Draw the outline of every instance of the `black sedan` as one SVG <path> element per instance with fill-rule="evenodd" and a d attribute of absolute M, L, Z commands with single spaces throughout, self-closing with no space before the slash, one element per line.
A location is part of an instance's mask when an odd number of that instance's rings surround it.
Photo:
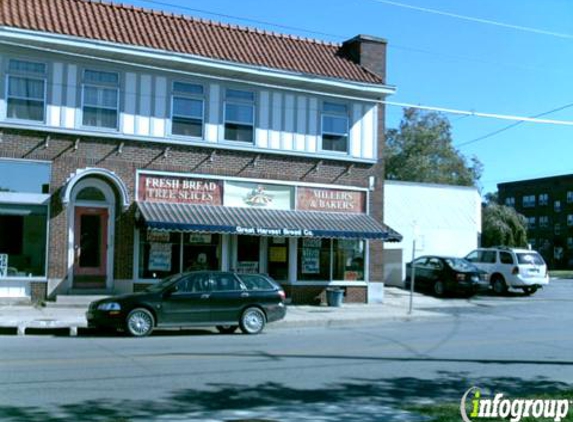
<path fill-rule="evenodd" d="M 480 291 L 485 291 L 489 288 L 488 273 L 479 269 L 469 261 L 461 258 L 433 256 L 422 256 L 413 261 L 414 267 L 414 286 L 418 288 L 431 291 L 437 296 L 443 296 L 449 293 L 456 293 L 470 296 Z M 412 278 L 412 263 L 406 264 L 406 276 L 405 287 L 409 290 Z"/>
<path fill-rule="evenodd" d="M 282 288 L 269 277 L 257 274 L 238 274 L 230 272 L 208 271 L 199 271 L 174 275 L 161 281 L 142 292 L 106 298 L 91 303 L 86 315 L 89 327 L 108 329 L 124 330 L 133 336 L 140 337 L 149 335 L 155 327 L 183 327 L 214 326 L 222 333 L 231 333 L 240 327 L 245 334 L 256 334 L 262 331 L 266 323 L 283 319 L 286 313 L 285 294 Z"/>

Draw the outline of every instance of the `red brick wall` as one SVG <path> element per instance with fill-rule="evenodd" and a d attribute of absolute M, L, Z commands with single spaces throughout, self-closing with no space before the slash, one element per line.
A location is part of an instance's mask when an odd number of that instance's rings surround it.
<path fill-rule="evenodd" d="M 51 201 L 48 264 L 48 273 L 50 279 L 63 279 L 67 273 L 67 220 L 66 209 L 61 202 L 61 191 L 67 179 L 78 169 L 89 167 L 98 167 L 108 169 L 116 173 L 127 186 L 131 202 L 134 198 L 136 169 L 156 170 L 189 173 L 320 183 L 367 187 L 369 174 L 378 173 L 377 166 L 355 163 L 350 173 L 346 171 L 350 163 L 324 160 L 315 172 L 316 159 L 292 156 L 285 156 L 225 150 L 217 150 L 213 160 L 209 159 L 213 149 L 189 146 L 170 146 L 168 156 L 164 157 L 165 145 L 153 142 L 109 140 L 92 137 L 81 138 L 77 149 L 74 148 L 77 137 L 65 135 L 51 134 L 47 147 L 45 147 L 46 134 L 40 132 L 4 129 L 3 141 L 0 145 L 0 157 L 52 161 L 50 192 L 53 196 Z M 119 210 L 115 224 L 115 254 L 114 277 L 120 279 L 131 279 L 133 272 L 133 260 L 134 204 L 126 211 Z M 379 242 L 372 242 L 371 257 L 371 279 L 382 280 L 380 263 Z M 381 215 L 381 179 L 377 177 L 378 185 L 376 191 L 371 193 L 370 211 L 378 220 Z M 122 153 L 118 154 L 119 143 L 123 143 Z M 259 155 L 254 167 L 253 159 Z"/>

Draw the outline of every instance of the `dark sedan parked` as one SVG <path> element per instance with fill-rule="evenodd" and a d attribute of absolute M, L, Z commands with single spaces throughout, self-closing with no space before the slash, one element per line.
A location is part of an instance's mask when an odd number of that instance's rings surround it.
<path fill-rule="evenodd" d="M 433 256 L 423 256 L 414 260 L 415 269 L 414 286 L 433 292 L 437 296 L 443 296 L 449 293 L 456 293 L 470 296 L 480 291 L 486 291 L 489 287 L 488 276 L 487 272 L 479 269 L 469 261 L 461 258 Z M 406 281 L 405 285 L 409 290 L 412 277 L 412 263 L 408 263 L 406 267 Z"/>
<path fill-rule="evenodd" d="M 133 336 L 141 337 L 149 335 L 155 327 L 179 327 L 216 326 L 220 333 L 233 333 L 239 326 L 245 334 L 256 334 L 262 331 L 266 323 L 283 319 L 286 313 L 285 294 L 281 287 L 269 277 L 257 274 L 238 274 L 230 272 L 204 271 L 178 274 L 167 278 L 139 293 L 111 297 L 91 303 L 86 315 L 89 327 L 125 330 Z"/>

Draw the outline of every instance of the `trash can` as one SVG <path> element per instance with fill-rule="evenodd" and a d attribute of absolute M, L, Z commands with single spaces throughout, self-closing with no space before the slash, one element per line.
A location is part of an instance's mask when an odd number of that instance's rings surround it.
<path fill-rule="evenodd" d="M 339 288 L 327 288 L 326 291 L 327 302 L 328 306 L 336 307 L 340 307 L 342 305 L 343 301 L 344 294 L 344 290 Z"/>

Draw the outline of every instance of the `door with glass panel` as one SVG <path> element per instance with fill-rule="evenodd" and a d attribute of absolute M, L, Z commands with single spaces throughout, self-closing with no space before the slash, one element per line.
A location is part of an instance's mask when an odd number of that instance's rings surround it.
<path fill-rule="evenodd" d="M 108 212 L 107 208 L 86 207 L 75 207 L 74 242 L 74 287 L 79 288 L 101 288 L 105 287 L 107 272 L 107 244 L 108 237 L 107 233 L 108 217 Z"/>

